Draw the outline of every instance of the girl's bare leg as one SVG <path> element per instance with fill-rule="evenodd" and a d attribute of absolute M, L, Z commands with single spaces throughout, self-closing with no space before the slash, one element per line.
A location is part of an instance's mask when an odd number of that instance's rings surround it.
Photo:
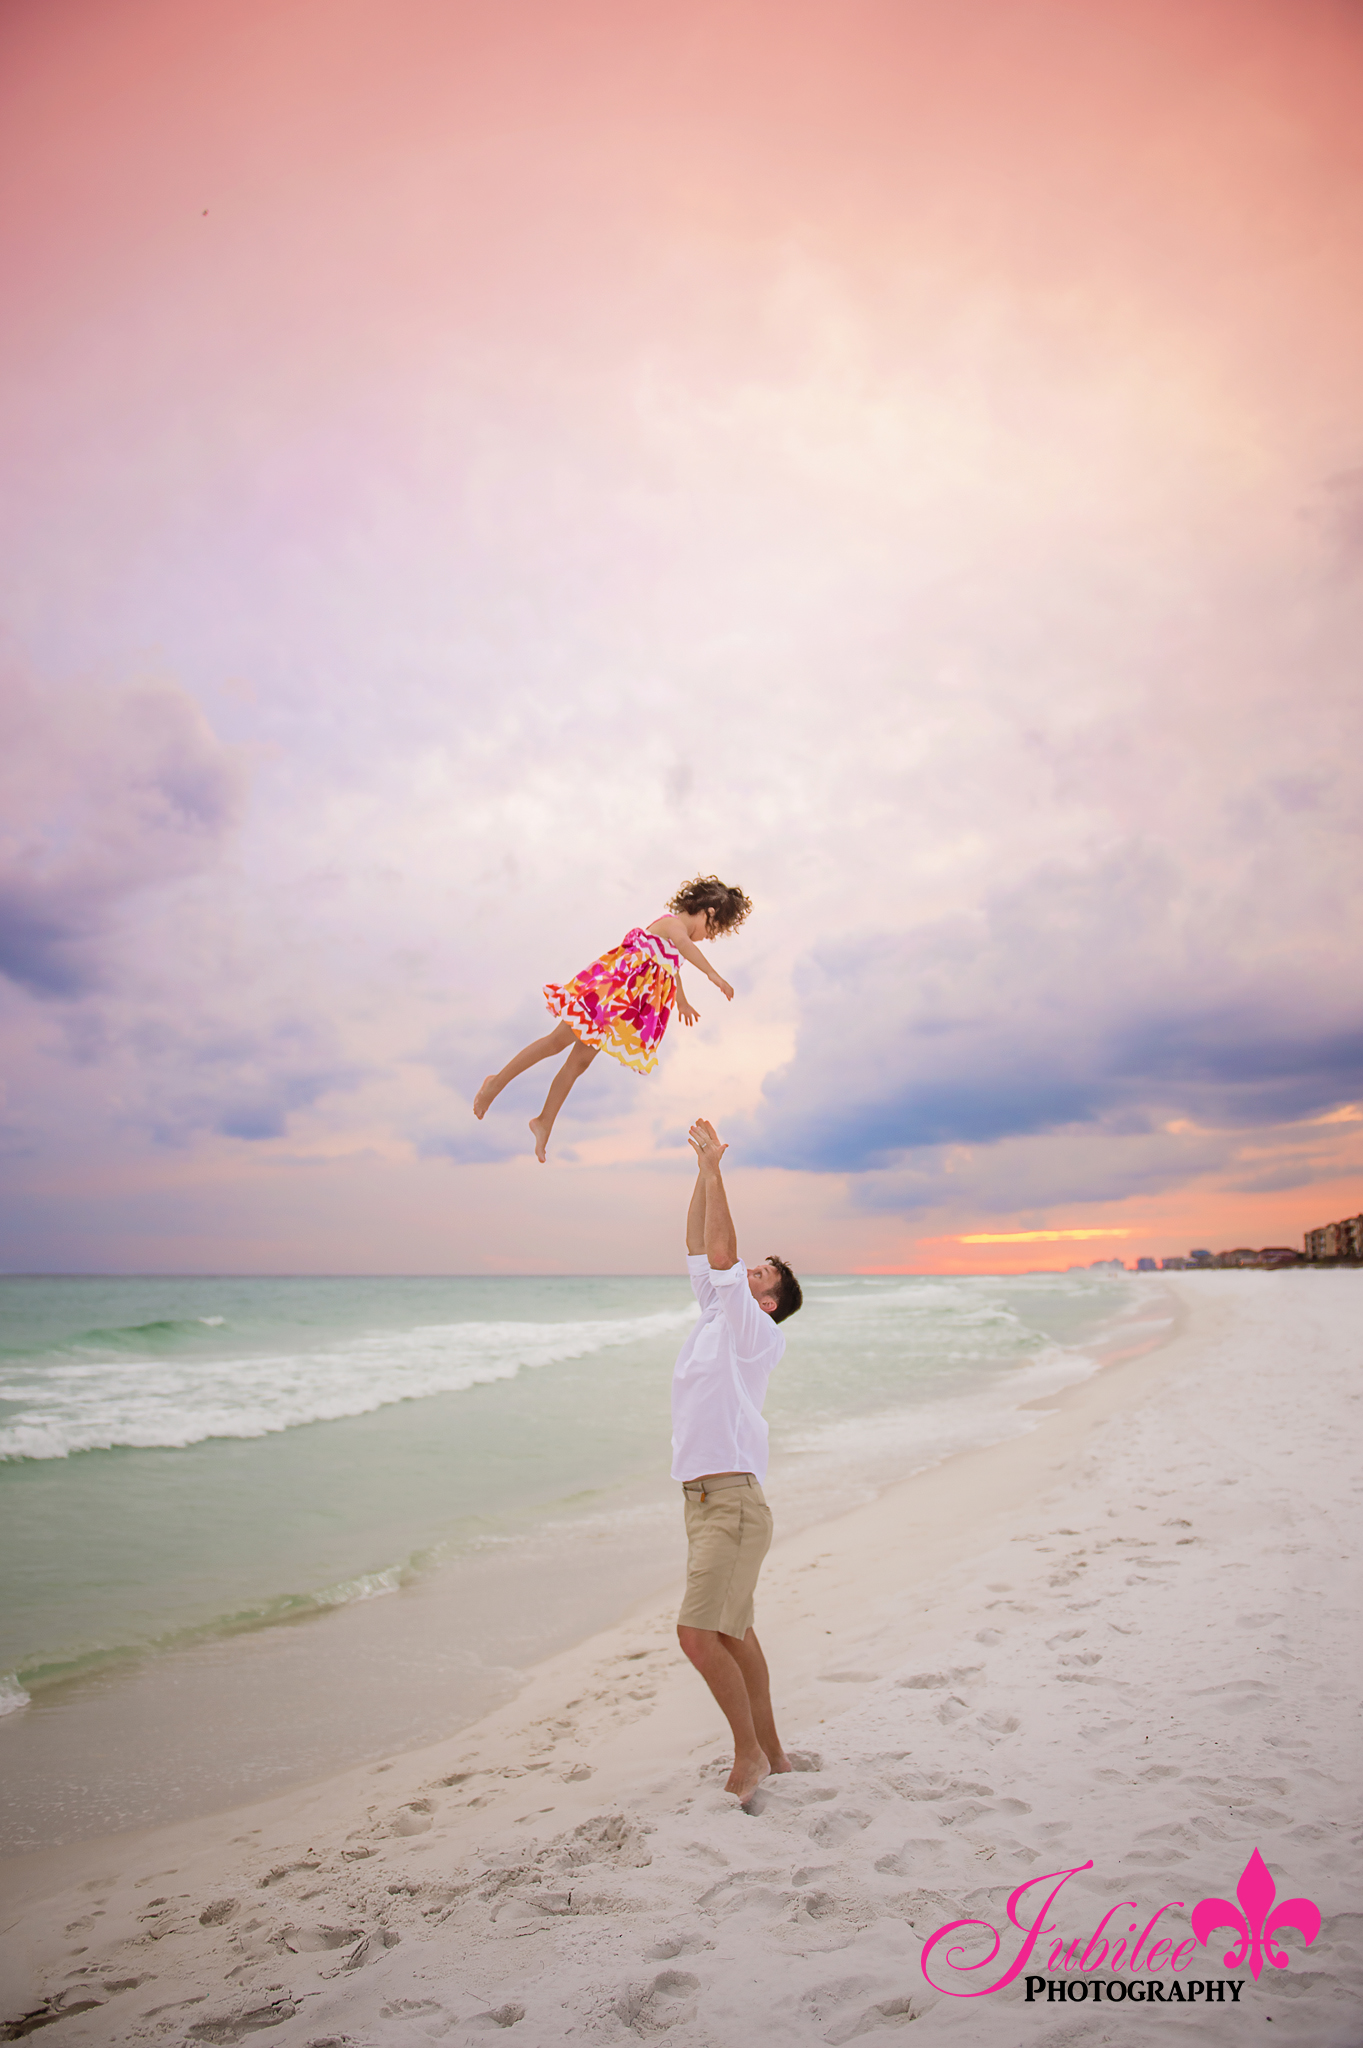
<path fill-rule="evenodd" d="M 534 1064 L 566 1050 L 578 1042 L 567 1022 L 560 1022 L 550 1033 L 526 1046 L 497 1073 L 486 1077 L 474 1100 L 474 1115 L 481 1120 L 492 1102 L 511 1080 Z"/>
<path fill-rule="evenodd" d="M 540 1115 L 528 1122 L 535 1141 L 536 1156 L 541 1163 L 545 1163 L 548 1140 L 555 1120 L 572 1086 L 596 1057 L 597 1048 L 579 1042 L 575 1045 L 552 1082 Z"/>

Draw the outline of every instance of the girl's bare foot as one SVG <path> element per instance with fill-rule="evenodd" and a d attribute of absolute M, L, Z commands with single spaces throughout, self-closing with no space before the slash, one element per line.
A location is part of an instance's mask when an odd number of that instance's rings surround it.
<path fill-rule="evenodd" d="M 474 1098 L 473 1109 L 476 1118 L 481 1120 L 493 1100 L 497 1091 L 493 1087 L 496 1075 L 488 1075 Z"/>
<path fill-rule="evenodd" d="M 770 1773 L 768 1762 L 764 1754 L 758 1752 L 755 1757 L 741 1761 L 737 1759 L 724 1789 L 738 1798 L 740 1805 L 745 1805 Z"/>
<path fill-rule="evenodd" d="M 540 1163 L 546 1163 L 546 1154 L 550 1131 L 550 1127 L 542 1116 L 529 1120 L 529 1127 L 534 1138 L 536 1156 Z"/>

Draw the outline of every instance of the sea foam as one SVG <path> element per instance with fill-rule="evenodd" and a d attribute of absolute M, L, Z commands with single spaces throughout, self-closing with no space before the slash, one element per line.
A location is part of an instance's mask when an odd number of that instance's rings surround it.
<path fill-rule="evenodd" d="M 313 1423 L 358 1416 L 398 1402 L 460 1392 L 535 1369 L 679 1331 L 695 1317 L 691 1307 L 636 1316 L 552 1322 L 461 1322 L 362 1336 L 318 1350 L 250 1356 L 167 1356 L 161 1347 L 173 1325 L 161 1322 L 130 1330 L 92 1332 L 56 1357 L 11 1367 L 0 1382 L 0 1400 L 13 1409 L 0 1431 L 0 1458 L 42 1460 L 113 1448 L 180 1448 L 212 1438 L 253 1438 Z M 196 1324 L 217 1329 L 222 1319 L 198 1318 Z"/>

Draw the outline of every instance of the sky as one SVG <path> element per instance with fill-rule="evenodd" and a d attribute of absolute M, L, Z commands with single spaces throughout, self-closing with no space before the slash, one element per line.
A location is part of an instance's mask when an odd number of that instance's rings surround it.
<path fill-rule="evenodd" d="M 9 0 L 0 21 L 0 711 L 0 1270 L 15 1272 L 661 1272 L 679 1256 L 695 1114 L 720 1124 L 742 1244 L 812 1270 L 995 1271 L 1274 1243 L 1363 1206 L 1363 688 L 1363 15 L 1339 0 L 650 0 Z M 540 994 L 645 922 L 697 871 L 740 883 L 756 908 L 713 952 L 736 1000 L 689 976 L 700 1019 L 643 1079 L 601 1057 L 571 1096 L 543 1168 L 525 1130 L 551 1070 L 536 1068 L 475 1122 L 477 1082 L 548 1024 Z"/>

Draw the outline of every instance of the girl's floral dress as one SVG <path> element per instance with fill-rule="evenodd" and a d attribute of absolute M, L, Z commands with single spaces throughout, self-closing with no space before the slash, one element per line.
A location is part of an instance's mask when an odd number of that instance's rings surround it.
<path fill-rule="evenodd" d="M 580 1041 L 602 1050 L 640 1074 L 652 1072 L 657 1063 L 657 1051 L 669 1020 L 681 964 L 680 955 L 660 937 L 636 926 L 627 933 L 622 943 L 577 973 L 565 985 L 547 984 L 543 989 L 549 1011 L 568 1024 Z"/>

